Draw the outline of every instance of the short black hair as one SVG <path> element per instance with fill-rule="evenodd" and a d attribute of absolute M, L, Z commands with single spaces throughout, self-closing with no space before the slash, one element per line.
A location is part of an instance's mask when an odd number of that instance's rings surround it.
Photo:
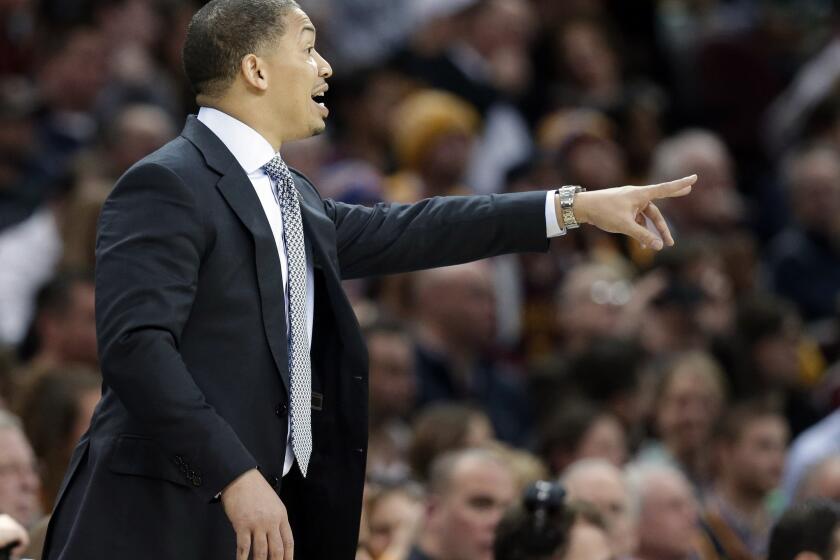
<path fill-rule="evenodd" d="M 830 500 L 824 499 L 813 499 L 793 506 L 784 513 L 774 527 L 771 533 L 767 560 L 790 560 L 801 552 L 811 552 L 816 554 L 821 558 L 830 559 L 835 551 L 834 535 L 840 526 L 840 505 Z"/>
<path fill-rule="evenodd" d="M 285 32 L 284 17 L 291 9 L 299 7 L 295 0 L 212 0 L 194 14 L 189 25 L 182 52 L 184 70 L 194 94 L 219 95 L 231 83 L 239 69 L 243 57 L 250 53 L 256 53 L 267 44 L 278 39 Z"/>

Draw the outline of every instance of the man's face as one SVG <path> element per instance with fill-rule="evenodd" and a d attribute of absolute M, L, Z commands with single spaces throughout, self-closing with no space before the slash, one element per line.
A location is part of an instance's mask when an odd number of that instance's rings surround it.
<path fill-rule="evenodd" d="M 515 498 L 516 492 L 512 475 L 501 465 L 488 461 L 465 459 L 456 468 L 445 495 L 438 496 L 430 511 L 429 518 L 430 529 L 438 533 L 442 554 L 447 560 L 493 560 L 493 545 L 496 528 L 505 511 Z"/>
<path fill-rule="evenodd" d="M 655 483 L 649 482 L 644 497 L 639 519 L 639 549 L 649 555 L 667 558 L 683 558 L 688 556 L 693 548 L 698 513 L 696 501 L 687 482 L 673 474 L 659 477 Z"/>
<path fill-rule="evenodd" d="M 7 513 L 23 525 L 27 526 L 33 522 L 38 514 L 38 494 L 40 487 L 40 483 L 36 470 L 34 455 L 31 448 L 21 432 L 16 429 L 7 428 L 0 430 L 0 448 L 3 452 L 0 456 L 0 513 Z"/>
<path fill-rule="evenodd" d="M 275 124 L 281 131 L 281 137 L 283 141 L 305 138 L 323 132 L 328 111 L 321 99 L 312 97 L 326 90 L 326 79 L 333 75 L 329 63 L 315 49 L 316 30 L 306 14 L 298 8 L 294 8 L 285 17 L 285 32 L 274 44 L 267 47 L 262 57 L 266 61 L 264 78 L 269 84 L 264 93 L 271 101 L 270 114 L 265 116 L 275 120 Z"/>
<path fill-rule="evenodd" d="M 616 557 L 627 557 L 632 555 L 636 546 L 636 540 L 635 525 L 631 518 L 629 507 L 629 498 L 624 482 L 617 473 L 613 473 L 604 468 L 594 468 L 584 472 L 580 472 L 570 478 L 566 483 L 569 500 L 588 502 L 593 505 L 603 517 L 607 526 L 610 545 Z"/>
<path fill-rule="evenodd" d="M 662 396 L 657 423 L 662 436 L 670 446 L 675 447 L 674 451 L 681 453 L 689 452 L 707 443 L 713 426 L 720 412 L 722 401 L 721 393 L 709 376 L 690 370 L 692 366 L 684 365 L 679 372 L 674 373 Z"/>
<path fill-rule="evenodd" d="M 774 415 L 766 415 L 751 420 L 742 427 L 740 436 L 724 455 L 729 457 L 724 466 L 730 470 L 730 474 L 741 488 L 753 494 L 761 496 L 777 487 L 780 482 L 785 460 L 788 435 L 788 428 L 782 418 Z"/>
<path fill-rule="evenodd" d="M 416 389 L 413 348 L 407 336 L 395 333 L 379 332 L 370 335 L 367 342 L 370 358 L 370 399 L 371 407 L 378 415 L 388 417 L 407 413 L 413 405 Z"/>

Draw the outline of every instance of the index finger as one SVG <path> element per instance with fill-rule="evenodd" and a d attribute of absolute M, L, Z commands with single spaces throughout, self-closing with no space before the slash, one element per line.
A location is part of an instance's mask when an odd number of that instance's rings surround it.
<path fill-rule="evenodd" d="M 690 191 L 692 186 L 697 180 L 697 175 L 695 174 L 676 180 L 648 186 L 645 188 L 651 196 L 652 199 L 687 195 Z"/>

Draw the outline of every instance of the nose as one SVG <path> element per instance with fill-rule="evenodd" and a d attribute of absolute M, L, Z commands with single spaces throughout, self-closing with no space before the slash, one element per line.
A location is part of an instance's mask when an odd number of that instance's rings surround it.
<path fill-rule="evenodd" d="M 318 69 L 319 78 L 320 77 L 327 79 L 331 77 L 333 73 L 331 66 L 325 58 L 316 52 L 317 55 Z"/>

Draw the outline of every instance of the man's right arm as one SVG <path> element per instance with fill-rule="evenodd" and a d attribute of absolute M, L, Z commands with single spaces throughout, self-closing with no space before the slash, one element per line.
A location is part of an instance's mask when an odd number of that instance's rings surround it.
<path fill-rule="evenodd" d="M 105 383 L 112 388 L 129 412 L 164 449 L 172 461 L 186 466 L 191 481 L 208 501 L 240 475 L 257 464 L 228 423 L 210 406 L 185 365 L 179 352 L 181 334 L 194 300 L 202 254 L 205 250 L 207 236 L 193 192 L 170 170 L 156 163 L 134 167 L 118 182 L 101 212 L 96 254 L 96 322 L 102 372 Z"/>

